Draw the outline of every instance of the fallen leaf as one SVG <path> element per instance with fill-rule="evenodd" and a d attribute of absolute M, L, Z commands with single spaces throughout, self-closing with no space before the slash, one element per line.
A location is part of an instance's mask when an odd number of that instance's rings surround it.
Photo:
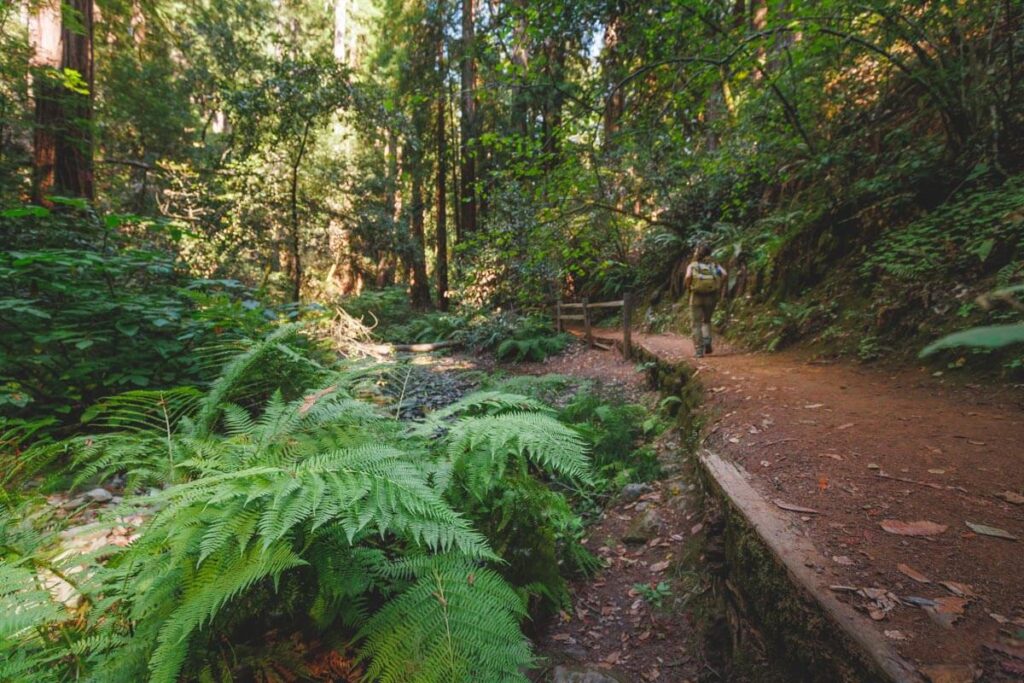
<path fill-rule="evenodd" d="M 827 475 L 819 475 L 818 480 L 818 487 L 819 493 L 823 493 L 825 491 L 829 488 L 829 479 Z"/>
<path fill-rule="evenodd" d="M 905 596 L 900 599 L 906 604 L 921 607 L 933 607 L 937 604 L 933 599 L 914 596 Z"/>
<path fill-rule="evenodd" d="M 965 523 L 970 529 L 976 533 L 988 536 L 1000 538 L 1017 542 L 1018 538 L 1010 533 L 1002 529 L 981 524 L 977 524 L 967 521 Z"/>
<path fill-rule="evenodd" d="M 966 598 L 950 597 L 934 598 L 935 605 L 922 607 L 934 621 L 944 628 L 951 629 L 956 622 L 960 619 L 968 602 Z"/>
<path fill-rule="evenodd" d="M 946 471 L 943 469 L 929 469 L 928 472 L 932 474 L 940 475 L 945 474 Z"/>
<path fill-rule="evenodd" d="M 978 446 L 982 446 L 986 445 L 986 442 L 968 439 L 967 442 L 972 445 Z"/>
<path fill-rule="evenodd" d="M 833 556 L 832 558 L 834 562 L 840 565 L 847 566 L 851 566 L 855 564 L 853 560 L 847 556 Z"/>
<path fill-rule="evenodd" d="M 839 461 L 842 461 L 843 459 L 841 455 L 832 453 L 821 453 L 819 457 L 824 457 Z"/>
<path fill-rule="evenodd" d="M 619 660 L 621 656 L 621 651 L 614 651 L 605 657 L 604 660 L 607 663 L 612 665 L 616 664 Z"/>
<path fill-rule="evenodd" d="M 934 664 L 919 667 L 919 671 L 927 678 L 930 683 L 973 683 L 982 672 L 972 665 L 948 664 Z"/>
<path fill-rule="evenodd" d="M 942 597 L 934 599 L 936 605 L 935 610 L 944 614 L 951 614 L 962 615 L 969 601 L 968 599 L 960 597 Z"/>
<path fill-rule="evenodd" d="M 1024 505 L 1024 496 L 1008 490 L 1003 492 L 995 494 L 996 497 L 1015 505 Z"/>
<path fill-rule="evenodd" d="M 988 643 L 984 643 L 984 647 L 990 650 L 1011 656 L 1017 659 L 1024 661 L 1024 647 L 998 642 L 990 642 Z"/>
<path fill-rule="evenodd" d="M 907 522 L 896 520 L 887 519 L 880 522 L 881 528 L 887 532 L 898 535 L 911 536 L 929 536 L 938 535 L 944 533 L 948 527 L 934 522 L 923 520 L 919 521 Z"/>
<path fill-rule="evenodd" d="M 848 429 L 856 425 L 854 424 L 856 423 L 846 423 L 841 425 L 840 425 L 835 429 L 839 430 L 843 430 Z"/>
<path fill-rule="evenodd" d="M 567 633 L 559 633 L 552 635 L 552 639 L 556 641 L 567 641 L 571 639 L 571 635 Z"/>
<path fill-rule="evenodd" d="M 885 630 L 884 633 L 885 636 L 893 640 L 902 641 L 909 640 L 908 636 L 902 632 L 898 630 Z"/>
<path fill-rule="evenodd" d="M 695 535 L 701 532 L 703 528 L 703 523 L 699 523 L 691 527 L 691 535 Z"/>
<path fill-rule="evenodd" d="M 812 404 L 808 404 L 803 407 L 806 409 L 816 409 L 820 408 L 824 406 L 824 404 L 820 403 L 814 403 Z"/>
<path fill-rule="evenodd" d="M 906 564 L 897 564 L 897 569 L 902 573 L 918 583 L 927 584 L 931 583 L 930 579 L 914 568 Z"/>
<path fill-rule="evenodd" d="M 1004 616 L 996 613 L 989 613 L 989 616 L 998 623 L 1002 625 L 1008 624 L 1010 620 Z"/>
<path fill-rule="evenodd" d="M 666 570 L 670 565 L 669 559 L 664 561 L 655 563 L 650 566 L 651 571 L 656 572 L 662 572 Z"/>
<path fill-rule="evenodd" d="M 774 499 L 773 501 L 776 506 L 784 510 L 795 512 L 811 514 L 820 514 L 817 510 L 788 503 L 779 499 Z"/>
<path fill-rule="evenodd" d="M 638 636 L 638 640 L 643 641 L 647 640 L 651 636 L 651 632 L 652 631 L 648 630 L 642 633 Z"/>
<path fill-rule="evenodd" d="M 940 581 L 939 583 L 956 596 L 971 598 L 978 596 L 973 591 L 970 585 L 952 581 Z"/>

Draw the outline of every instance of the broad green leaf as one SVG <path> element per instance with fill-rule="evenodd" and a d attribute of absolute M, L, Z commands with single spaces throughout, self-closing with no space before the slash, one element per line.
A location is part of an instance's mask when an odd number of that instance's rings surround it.
<path fill-rule="evenodd" d="M 940 350 L 958 347 L 998 348 L 1017 343 L 1024 343 L 1024 323 L 988 326 L 972 328 L 948 335 L 925 347 L 918 355 L 925 357 Z"/>

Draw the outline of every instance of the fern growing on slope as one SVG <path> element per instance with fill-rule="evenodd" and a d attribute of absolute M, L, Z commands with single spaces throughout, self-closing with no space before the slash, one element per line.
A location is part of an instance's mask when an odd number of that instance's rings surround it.
<path fill-rule="evenodd" d="M 107 566 L 90 569 L 95 585 L 85 623 L 86 637 L 73 642 L 72 655 L 51 636 L 40 640 L 39 653 L 105 681 L 174 681 L 212 674 L 211 662 L 228 661 L 227 648 L 296 621 L 357 635 L 370 681 L 483 681 L 524 680 L 520 672 L 533 658 L 519 627 L 529 595 L 563 593 L 554 547 L 572 514 L 562 494 L 545 487 L 542 478 L 590 481 L 590 464 L 583 441 L 540 402 L 515 394 L 493 392 L 474 395 L 435 416 L 430 429 L 407 429 L 347 391 L 366 372 L 361 368 L 309 371 L 304 392 L 270 391 L 274 379 L 259 374 L 269 355 L 306 372 L 311 366 L 281 350 L 281 336 L 248 345 L 205 394 L 192 389 L 131 393 L 109 399 L 89 413 L 90 423 L 104 431 L 60 445 L 76 454 L 69 467 L 81 482 L 127 470 L 135 483 L 163 480 L 168 488 L 125 502 L 146 505 L 151 515 L 134 544 L 108 553 Z M 519 550 L 532 534 L 545 544 L 545 577 L 522 576 L 530 555 Z M 10 574 L 18 588 L 9 594 L 44 604 L 29 584 L 31 571 Z M 46 613 L 24 612 L 33 624 L 46 623 Z"/>
<path fill-rule="evenodd" d="M 411 585 L 372 617 L 358 635 L 366 641 L 362 654 L 371 660 L 367 673 L 371 678 L 387 683 L 467 683 L 479 681 L 523 681 L 520 670 L 533 662 L 533 657 L 519 630 L 519 623 L 526 615 L 525 604 L 500 575 L 491 570 L 475 566 L 459 556 L 439 555 L 398 564 L 392 571 L 409 575 L 415 580 Z"/>

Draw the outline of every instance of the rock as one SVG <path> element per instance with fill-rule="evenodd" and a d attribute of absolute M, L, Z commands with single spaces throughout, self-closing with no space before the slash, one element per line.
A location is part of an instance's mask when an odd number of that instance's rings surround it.
<path fill-rule="evenodd" d="M 87 502 L 86 498 L 82 496 L 78 496 L 67 500 L 61 505 L 62 508 L 67 509 L 73 509 L 79 507 Z"/>
<path fill-rule="evenodd" d="M 552 679 L 552 683 L 621 683 L 620 679 L 613 677 L 609 673 L 600 671 L 589 667 L 575 667 L 557 666 L 554 670 Z"/>
<path fill-rule="evenodd" d="M 113 496 L 110 501 L 109 501 L 111 505 L 120 505 L 123 501 L 123 497 L 119 496 Z"/>
<path fill-rule="evenodd" d="M 620 497 L 623 502 L 631 502 L 638 499 L 643 494 L 651 491 L 652 487 L 645 483 L 629 483 L 624 486 L 620 493 Z"/>
<path fill-rule="evenodd" d="M 652 509 L 645 509 L 642 514 L 635 518 L 622 537 L 623 542 L 630 544 L 641 544 L 649 541 L 658 535 L 663 525 L 663 521 L 656 511 Z"/>
<path fill-rule="evenodd" d="M 96 502 L 109 502 L 114 496 L 107 490 L 103 488 L 95 488 L 95 489 L 88 491 L 85 495 L 90 499 Z"/>

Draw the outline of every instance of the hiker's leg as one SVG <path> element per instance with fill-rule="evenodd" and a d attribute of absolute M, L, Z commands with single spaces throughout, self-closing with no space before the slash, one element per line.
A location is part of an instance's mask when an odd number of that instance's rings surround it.
<path fill-rule="evenodd" d="M 711 321 L 716 304 L 716 300 L 710 299 L 702 308 L 703 319 L 701 327 L 704 350 L 707 353 L 712 353 L 712 332 Z"/>
<path fill-rule="evenodd" d="M 703 320 L 703 308 L 699 300 L 695 299 L 691 301 L 690 311 L 691 313 L 691 334 L 694 346 L 695 354 L 698 358 L 703 356 L 704 347 L 702 330 Z"/>

